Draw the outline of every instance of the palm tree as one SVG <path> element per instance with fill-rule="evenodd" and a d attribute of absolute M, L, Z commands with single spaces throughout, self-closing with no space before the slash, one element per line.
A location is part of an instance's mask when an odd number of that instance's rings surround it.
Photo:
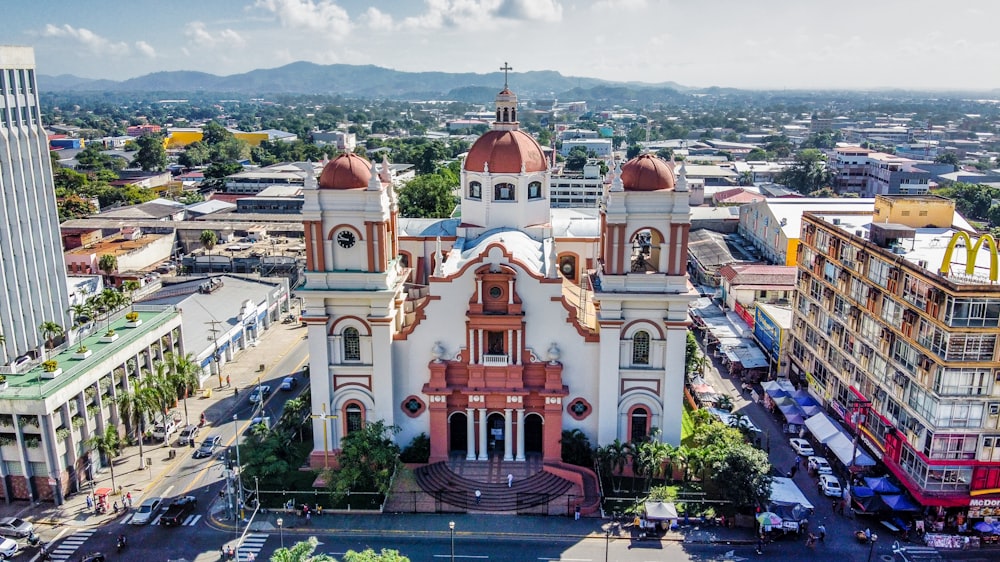
<path fill-rule="evenodd" d="M 168 353 L 166 356 L 166 360 L 170 367 L 170 373 L 168 376 L 168 381 L 173 388 L 175 397 L 179 395 L 183 397 L 185 417 L 185 424 L 189 423 L 188 414 L 188 410 L 186 401 L 191 391 L 199 386 L 202 369 L 198 364 L 194 356 L 190 353 L 183 355 Z"/>
<path fill-rule="evenodd" d="M 108 329 L 106 335 L 110 336 L 114 334 L 110 324 L 113 314 L 125 306 L 127 306 L 130 301 L 127 296 L 116 290 L 108 288 L 102 291 L 96 298 L 106 315 Z"/>
<path fill-rule="evenodd" d="M 74 329 L 79 327 L 88 321 L 92 320 L 92 316 L 94 311 L 90 303 L 88 301 L 83 303 L 71 305 L 67 313 L 71 316 L 72 324 Z"/>
<path fill-rule="evenodd" d="M 116 489 L 115 480 L 113 458 L 118 456 L 122 443 L 115 427 L 107 425 L 103 433 L 97 433 L 88 439 L 86 444 L 93 449 L 96 449 L 101 456 L 106 459 L 111 475 L 112 489 Z"/>
<path fill-rule="evenodd" d="M 692 366 L 699 375 L 704 376 L 706 370 L 710 362 L 707 356 L 703 354 L 698 354 L 692 361 Z"/>
<path fill-rule="evenodd" d="M 53 321 L 45 321 L 40 324 L 39 329 L 47 343 L 47 348 L 51 351 L 54 345 L 54 338 L 63 335 L 65 332 L 64 328 L 59 324 Z"/>
<path fill-rule="evenodd" d="M 111 273 L 117 270 L 118 264 L 116 256 L 112 254 L 104 254 L 99 258 L 98 267 L 105 275 L 105 282 L 107 283 L 110 278 Z"/>
<path fill-rule="evenodd" d="M 200 239 L 201 243 L 208 253 L 209 259 L 209 270 L 212 271 L 211 251 L 215 246 L 218 240 L 217 236 L 214 230 L 205 229 L 201 232 Z"/>
<path fill-rule="evenodd" d="M 628 461 L 630 454 L 630 445 L 621 441 L 617 438 L 614 442 L 600 449 L 598 455 L 602 462 L 603 467 L 612 474 L 612 483 L 615 492 L 620 492 L 622 481 L 624 468 Z M 617 480 L 613 477 L 617 475 Z"/>
<path fill-rule="evenodd" d="M 122 283 L 121 288 L 124 295 L 128 300 L 128 304 L 131 305 L 133 301 L 133 294 L 141 287 L 139 282 L 135 280 L 127 280 Z"/>
<path fill-rule="evenodd" d="M 147 415 L 156 410 L 156 405 L 149 393 L 139 388 L 133 388 L 131 392 L 123 392 L 118 395 L 116 402 L 119 418 L 126 424 L 127 432 L 136 434 L 139 447 L 139 457 L 140 467 L 144 466 L 143 437 Z"/>

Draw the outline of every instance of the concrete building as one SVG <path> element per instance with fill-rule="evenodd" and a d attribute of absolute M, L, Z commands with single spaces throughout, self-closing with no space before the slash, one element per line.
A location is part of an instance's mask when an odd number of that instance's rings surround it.
<path fill-rule="evenodd" d="M 561 168 L 552 173 L 550 181 L 550 204 L 552 208 L 580 207 L 585 208 L 596 208 L 604 193 L 605 179 L 601 172 L 600 162 L 590 160 L 584 167 L 582 171 L 571 171 Z"/>
<path fill-rule="evenodd" d="M 853 146 L 836 147 L 830 166 L 834 174 L 834 188 L 841 193 L 856 193 L 864 197 L 872 197 L 876 195 L 894 195 L 901 194 L 920 195 L 928 193 L 932 173 L 919 167 L 921 162 L 900 156 L 887 154 Z"/>
<path fill-rule="evenodd" d="M 39 99 L 36 83 L 34 52 L 29 47 L 0 46 L 0 181 L 0 331 L 5 341 L 0 344 L 0 367 L 0 374 L 8 374 L 31 365 L 32 361 L 23 362 L 13 369 L 11 363 L 26 355 L 37 360 L 43 340 L 38 328 L 44 321 L 64 321 L 69 303 L 65 268 L 62 258 L 59 227 L 48 142 L 39 114 Z"/>
<path fill-rule="evenodd" d="M 788 350 L 789 379 L 807 386 L 811 394 L 859 435 L 861 444 L 874 454 L 922 505 L 947 509 L 948 516 L 967 515 L 970 528 L 977 520 L 965 511 L 973 500 L 983 506 L 1000 500 L 1000 394 L 997 341 L 1000 316 L 996 242 L 987 234 L 974 241 L 970 230 L 947 219 L 956 216 L 950 200 L 933 196 L 878 196 L 869 211 L 839 212 L 808 212 L 803 219 L 797 297 Z"/>
<path fill-rule="evenodd" d="M 612 139 L 590 138 L 575 138 L 564 140 L 559 153 L 564 156 L 568 155 L 573 148 L 577 147 L 581 147 L 587 150 L 588 154 L 592 152 L 599 158 L 609 159 L 612 155 Z"/>
<path fill-rule="evenodd" d="M 458 453 L 469 462 L 486 462 L 493 454 L 511 462 L 560 460 L 563 429 L 581 429 L 595 445 L 646 438 L 654 426 L 663 432 L 654 438 L 679 443 L 683 382 L 683 360 L 691 294 L 685 270 L 690 216 L 684 177 L 675 177 L 670 164 L 650 155 L 640 156 L 614 170 L 612 183 L 598 210 L 550 208 L 551 172 L 543 150 L 531 136 L 518 128 L 516 95 L 505 87 L 497 96 L 493 128 L 475 142 L 461 165 L 461 219 L 400 219 L 390 173 L 355 154 L 343 154 L 326 165 L 317 185 L 307 179 L 305 191 L 306 283 L 296 293 L 303 298 L 310 350 L 312 411 L 331 414 L 314 419 L 313 466 L 320 466 L 344 435 L 359 428 L 364 420 L 381 420 L 402 428 L 396 439 L 404 445 L 421 433 L 429 434 L 432 463 Z"/>

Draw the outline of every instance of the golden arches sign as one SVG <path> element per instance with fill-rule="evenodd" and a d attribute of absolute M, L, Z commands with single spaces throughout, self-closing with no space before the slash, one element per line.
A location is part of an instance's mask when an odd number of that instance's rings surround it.
<path fill-rule="evenodd" d="M 951 260 L 953 251 L 960 239 L 964 242 L 966 249 L 966 254 L 965 274 L 970 276 L 974 275 L 978 254 L 985 243 L 989 247 L 990 253 L 990 262 L 989 279 L 994 282 L 998 281 L 998 249 L 996 240 L 989 234 L 983 234 L 973 245 L 967 233 L 960 231 L 953 234 L 945 252 L 940 270 L 944 274 L 949 274 L 952 265 Z"/>

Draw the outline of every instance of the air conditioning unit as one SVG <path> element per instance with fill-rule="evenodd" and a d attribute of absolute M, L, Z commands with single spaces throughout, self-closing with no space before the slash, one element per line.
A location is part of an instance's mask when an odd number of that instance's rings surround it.
<path fill-rule="evenodd" d="M 989 409 L 989 415 L 994 416 L 1000 415 L 1000 403 L 991 403 L 988 405 Z"/>

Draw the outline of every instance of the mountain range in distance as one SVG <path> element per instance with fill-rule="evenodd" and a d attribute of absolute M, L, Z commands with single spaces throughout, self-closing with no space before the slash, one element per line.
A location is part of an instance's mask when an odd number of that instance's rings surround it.
<path fill-rule="evenodd" d="M 321 94 L 360 98 L 412 100 L 482 98 L 484 91 L 492 98 L 502 87 L 504 76 L 499 72 L 485 74 L 436 72 L 404 72 L 376 66 L 339 64 L 322 65 L 309 62 L 297 62 L 275 68 L 253 70 L 245 73 L 222 76 L 197 71 L 166 71 L 153 73 L 121 81 L 83 78 L 67 74 L 55 76 L 38 75 L 39 89 L 43 92 L 111 92 L 130 93 L 153 92 L 207 92 L 257 94 Z M 554 97 L 559 93 L 600 88 L 652 91 L 675 94 L 694 90 L 673 82 L 654 84 L 610 81 L 592 78 L 564 76 L 557 71 L 531 71 L 510 75 L 511 89 L 521 96 L 536 98 Z"/>

